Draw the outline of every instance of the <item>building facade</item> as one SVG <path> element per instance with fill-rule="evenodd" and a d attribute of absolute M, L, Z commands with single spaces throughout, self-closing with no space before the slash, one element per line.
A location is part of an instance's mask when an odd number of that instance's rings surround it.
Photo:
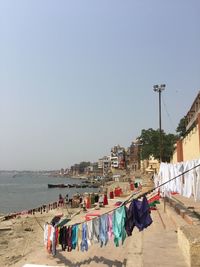
<path fill-rule="evenodd" d="M 129 151 L 129 164 L 130 170 L 136 171 L 140 169 L 140 158 L 141 144 L 137 141 L 133 142 L 132 141 Z"/>
<path fill-rule="evenodd" d="M 111 164 L 111 160 L 110 156 L 104 156 L 104 157 L 98 160 L 98 167 L 101 171 L 102 169 L 102 174 L 104 177 L 108 175 L 110 172 Z"/>
<path fill-rule="evenodd" d="M 111 159 L 110 157 L 111 163 L 111 168 L 125 169 L 126 168 L 125 153 L 125 148 L 122 147 L 118 145 L 119 146 L 113 146 L 115 147 L 111 148 Z"/>
<path fill-rule="evenodd" d="M 186 116 L 186 133 L 184 137 L 179 139 L 176 144 L 175 147 L 175 152 L 174 150 L 172 161 L 173 163 L 178 162 L 196 159 L 200 157 L 200 92 L 198 92 L 197 96 L 194 101 L 191 107 Z"/>

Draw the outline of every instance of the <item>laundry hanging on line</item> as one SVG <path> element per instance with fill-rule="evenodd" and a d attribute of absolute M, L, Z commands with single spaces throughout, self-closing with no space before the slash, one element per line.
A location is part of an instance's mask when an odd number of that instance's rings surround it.
<path fill-rule="evenodd" d="M 136 226 L 141 231 L 151 225 L 152 221 L 150 214 L 150 208 L 151 206 L 155 207 L 156 203 L 159 203 L 160 193 L 171 193 L 182 192 L 185 194 L 189 195 L 193 193 L 195 198 L 199 199 L 200 175 L 200 160 L 193 162 L 193 166 L 187 162 L 186 164 L 180 163 L 177 164 L 178 169 L 172 169 L 169 176 L 169 168 L 165 166 L 161 163 L 161 168 L 158 176 L 154 177 L 155 187 L 140 195 L 135 199 L 131 200 L 135 194 L 133 194 L 116 209 L 107 213 L 106 213 L 108 222 L 109 221 L 109 217 L 112 218 L 112 227 L 106 229 L 112 229 L 113 238 L 116 246 L 123 243 L 126 237 L 132 234 L 132 229 Z M 72 249 L 77 248 L 87 252 L 89 246 L 94 242 L 102 244 L 104 243 L 99 242 L 100 229 L 99 216 L 94 219 L 92 219 L 92 226 L 90 226 L 93 232 L 88 233 L 88 222 L 86 222 L 70 226 L 75 233 L 74 237 L 71 241 L 73 244 Z M 45 225 L 44 238 L 45 245 L 49 253 L 56 254 L 56 247 L 60 229 L 55 226 L 49 225 L 47 229 Z M 143 212 L 138 216 L 132 218 L 132 214 L 130 213 L 127 220 L 127 215 L 124 216 L 123 208 L 126 212 L 126 205 L 131 202 L 130 206 L 134 207 L 133 201 L 141 199 L 139 198 L 143 197 L 143 201 L 147 203 L 148 202 L 148 210 L 144 209 L 147 213 Z M 148 201 L 145 201 L 146 195 L 156 191 L 157 190 L 158 194 L 150 197 Z M 103 240 L 106 240 L 105 245 L 107 244 L 107 239 L 106 235 L 104 236 L 105 231 L 103 231 Z M 121 209 L 118 216 L 115 213 L 117 209 Z M 142 208 L 142 203 L 140 203 L 138 207 Z M 165 178 L 159 180 L 159 176 Z M 186 181 L 189 175 L 190 181 Z M 136 214 L 140 214 L 139 210 Z M 126 227 L 128 227 L 128 231 L 127 233 Z M 184 186 L 181 187 L 181 182 Z M 55 228 L 52 231 L 51 227 Z M 188 186 L 192 184 L 192 187 Z M 71 244 L 69 241 L 67 244 Z M 91 239 L 88 238 L 89 235 Z"/>
<path fill-rule="evenodd" d="M 51 235 L 44 234 L 45 245 L 49 253 L 56 255 L 55 248 L 60 244 L 63 251 L 67 251 L 69 252 L 75 249 L 83 252 L 88 250 L 90 246 L 94 244 L 98 244 L 102 247 L 107 245 L 109 242 L 113 242 L 115 245 L 117 247 L 123 244 L 126 238 L 132 234 L 134 227 L 138 228 L 140 232 L 152 224 L 152 219 L 150 213 L 150 204 L 159 199 L 159 195 L 157 193 L 155 197 L 151 197 L 148 201 L 145 195 L 142 198 L 142 200 L 137 199 L 133 199 L 128 207 L 125 205 L 120 206 L 109 212 L 81 223 L 67 226 L 62 225 L 60 228 L 59 224 L 54 226 L 50 225 L 45 225 L 44 229 L 48 228 L 53 226 L 54 230 L 50 230 L 55 233 L 53 239 Z M 45 229 L 44 232 L 48 232 Z"/>
<path fill-rule="evenodd" d="M 196 159 L 196 160 L 187 161 L 183 162 L 179 162 L 174 164 L 170 163 L 162 163 L 161 162 L 159 171 L 157 175 L 154 175 L 154 182 L 156 187 L 160 185 L 165 184 L 159 189 L 163 196 L 169 196 L 177 193 L 183 196 L 188 198 L 193 197 L 195 201 L 200 201 L 200 159 Z M 176 177 L 180 179 L 172 179 Z"/>

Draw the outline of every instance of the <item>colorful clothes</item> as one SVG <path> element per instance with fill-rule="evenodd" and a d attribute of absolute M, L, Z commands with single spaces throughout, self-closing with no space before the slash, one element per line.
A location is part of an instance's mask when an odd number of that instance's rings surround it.
<path fill-rule="evenodd" d="M 122 241 L 122 245 L 123 244 L 126 237 L 125 222 L 126 217 L 125 208 L 124 206 L 117 208 L 113 213 L 113 228 L 114 238 L 114 242 L 117 247 L 119 246 L 119 241 Z"/>
<path fill-rule="evenodd" d="M 95 243 L 98 243 L 99 241 L 99 218 L 98 217 L 96 218 L 93 220 L 92 219 L 93 227 L 93 239 Z"/>
<path fill-rule="evenodd" d="M 99 235 L 100 243 L 101 247 L 104 245 L 106 245 L 108 241 L 108 216 L 109 215 L 105 214 L 101 216 L 100 215 L 100 220 Z"/>
<path fill-rule="evenodd" d="M 78 242 L 78 225 L 73 225 L 72 228 L 72 249 L 76 249 Z"/>
<path fill-rule="evenodd" d="M 82 228 L 82 236 L 81 247 L 81 251 L 83 251 L 83 252 L 88 250 L 87 234 L 87 227 L 86 223 L 83 223 Z"/>
<path fill-rule="evenodd" d="M 109 241 L 113 236 L 113 229 L 112 222 L 113 212 L 112 214 L 108 214 L 108 218 L 107 216 L 108 222 L 108 235 Z"/>

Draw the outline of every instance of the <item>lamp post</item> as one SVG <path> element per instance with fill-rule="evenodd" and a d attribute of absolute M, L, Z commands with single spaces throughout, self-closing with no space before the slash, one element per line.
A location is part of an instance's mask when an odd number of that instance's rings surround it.
<path fill-rule="evenodd" d="M 166 85 L 164 84 L 160 84 L 162 85 L 154 85 L 153 88 L 154 91 L 159 93 L 159 140 L 160 138 L 159 142 L 160 158 L 160 163 L 162 160 L 162 132 L 161 117 L 161 94 L 163 90 L 164 92 Z"/>

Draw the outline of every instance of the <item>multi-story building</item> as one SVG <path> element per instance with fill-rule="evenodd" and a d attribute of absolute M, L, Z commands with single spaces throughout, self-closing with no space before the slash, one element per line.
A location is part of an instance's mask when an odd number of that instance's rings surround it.
<path fill-rule="evenodd" d="M 111 163 L 111 161 L 110 156 L 104 156 L 104 157 L 98 160 L 98 168 L 102 170 L 102 172 L 103 176 L 107 176 L 110 171 Z"/>
<path fill-rule="evenodd" d="M 129 150 L 129 165 L 131 170 L 136 171 L 140 169 L 140 160 L 141 160 L 140 158 L 141 146 L 140 142 L 136 140 L 132 142 L 130 147 Z"/>
<path fill-rule="evenodd" d="M 106 157 L 103 162 L 103 176 L 107 176 L 110 172 L 111 168 L 111 162 L 110 157 Z"/>
<path fill-rule="evenodd" d="M 122 147 L 118 145 L 119 146 L 114 146 L 111 150 L 111 168 L 125 169 L 126 165 L 125 158 L 125 148 Z"/>
<path fill-rule="evenodd" d="M 176 144 L 175 149 L 172 160 L 174 163 L 189 160 L 196 159 L 200 157 L 200 93 L 199 91 L 190 109 L 187 113 L 186 118 L 186 132 L 185 136 L 179 139 Z"/>
<path fill-rule="evenodd" d="M 119 167 L 118 158 L 117 156 L 111 156 L 111 168 L 118 168 Z"/>
<path fill-rule="evenodd" d="M 92 164 L 90 165 L 85 168 L 85 172 L 88 177 L 92 175 L 93 175 L 94 169 L 93 165 Z"/>
<path fill-rule="evenodd" d="M 89 176 L 102 176 L 103 174 L 103 169 L 101 168 L 99 168 L 99 162 L 93 162 L 95 163 L 91 163 L 91 165 L 89 167 L 90 171 Z"/>
<path fill-rule="evenodd" d="M 102 158 L 98 160 L 98 167 L 99 169 L 103 169 L 103 158 Z"/>

